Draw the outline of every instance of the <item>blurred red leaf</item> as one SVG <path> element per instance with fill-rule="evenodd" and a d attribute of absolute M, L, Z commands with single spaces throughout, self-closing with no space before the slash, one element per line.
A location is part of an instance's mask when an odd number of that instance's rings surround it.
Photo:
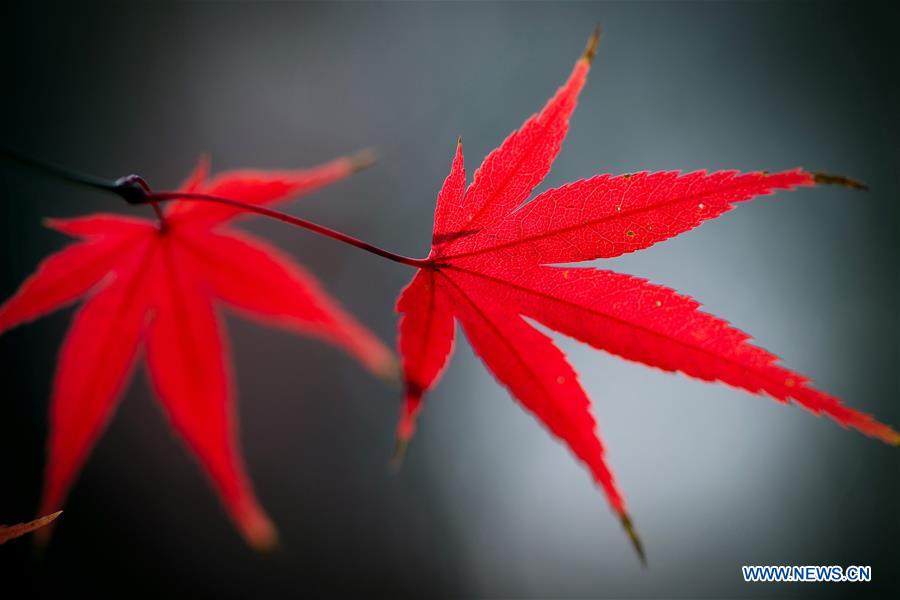
<path fill-rule="evenodd" d="M 10 540 L 14 539 L 41 528 L 49 524 L 57 518 L 63 511 L 57 511 L 57 512 L 44 516 L 29 522 L 8 526 L 0 525 L 0 544 L 3 544 Z"/>
<path fill-rule="evenodd" d="M 166 210 L 164 227 L 154 221 L 109 214 L 97 214 L 76 219 L 47 221 L 50 227 L 81 240 L 48 257 L 0 309 L 0 333 L 84 297 L 60 350 L 50 409 L 50 435 L 41 514 L 59 508 L 90 450 L 109 419 L 143 347 L 149 377 L 171 423 L 198 458 L 242 534 L 254 546 L 264 548 L 276 542 L 276 531 L 255 497 L 240 454 L 234 406 L 234 385 L 228 344 L 217 306 L 222 303 L 251 319 L 301 334 L 312 335 L 341 347 L 377 374 L 391 373 L 393 361 L 390 351 L 325 293 L 313 276 L 282 252 L 259 239 L 229 227 L 226 222 L 240 213 L 230 207 L 174 202 Z M 207 160 L 203 160 L 180 190 L 221 194 L 253 204 L 275 204 L 348 176 L 370 160 L 367 156 L 339 159 L 313 169 L 292 171 L 239 171 L 219 174 L 207 182 Z"/>
<path fill-rule="evenodd" d="M 452 351 L 455 321 L 459 320 L 474 350 L 497 379 L 586 465 L 623 523 L 639 554 L 644 554 L 605 458 L 588 398 L 571 366 L 552 340 L 527 323 L 523 316 L 605 351 L 667 371 L 678 371 L 703 380 L 721 382 L 785 402 L 789 400 L 893 445 L 900 443 L 897 432 L 809 385 L 807 378 L 778 365 L 776 356 L 747 342 L 750 337 L 715 317 L 700 311 L 698 303 L 669 289 L 630 276 L 589 268 L 556 267 L 547 265 L 608 258 L 645 248 L 688 230 L 733 208 L 735 204 L 773 191 L 823 183 L 837 183 L 859 187 L 855 181 L 794 170 L 777 173 L 698 172 L 682 175 L 676 172 L 601 175 L 546 191 L 525 203 L 534 188 L 546 176 L 566 134 L 569 120 L 588 73 L 597 42 L 596 33 L 567 81 L 538 115 L 534 115 L 485 159 L 467 190 L 461 142 L 437 200 L 431 255 L 399 298 L 399 347 L 405 373 L 405 400 L 398 428 L 398 455 L 402 455 L 412 434 L 425 392 L 434 386 Z"/>

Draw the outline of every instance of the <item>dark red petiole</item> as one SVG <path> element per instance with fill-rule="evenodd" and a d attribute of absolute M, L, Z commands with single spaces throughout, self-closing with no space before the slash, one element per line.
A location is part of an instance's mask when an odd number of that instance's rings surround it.
<path fill-rule="evenodd" d="M 343 233 L 301 218 L 296 217 L 279 211 L 256 205 L 251 204 L 228 198 L 199 193 L 191 193 L 174 191 L 148 192 L 142 200 L 135 201 L 126 199 L 131 203 L 138 204 L 178 200 L 198 201 L 215 203 L 230 206 L 278 220 L 313 232 L 361 249 L 395 262 L 418 268 L 431 266 L 432 261 L 428 259 L 416 259 L 393 253 Z"/>
<path fill-rule="evenodd" d="M 134 174 L 122 177 L 114 181 L 83 173 L 30 157 L 6 148 L 0 148 L 0 158 L 10 160 L 66 181 L 114 193 L 132 205 L 150 204 L 158 217 L 161 231 L 165 231 L 167 227 L 165 216 L 159 205 L 160 202 L 179 200 L 210 202 L 230 206 L 278 220 L 336 240 L 398 263 L 418 268 L 426 268 L 433 265 L 433 261 L 426 259 L 416 259 L 393 253 L 343 233 L 301 218 L 295 217 L 279 211 L 227 198 L 205 194 L 171 191 L 153 192 L 144 179 Z"/>

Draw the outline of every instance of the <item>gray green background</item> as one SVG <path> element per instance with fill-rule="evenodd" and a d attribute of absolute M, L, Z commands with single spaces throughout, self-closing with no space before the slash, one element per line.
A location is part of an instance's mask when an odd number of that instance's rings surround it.
<path fill-rule="evenodd" d="M 852 175 L 872 185 L 867 194 L 832 187 L 761 199 L 683 236 L 604 265 L 690 293 L 827 390 L 898 426 L 898 246 L 900 30 L 896 4 L 756 3 L 584 3 L 493 4 L 221 3 L 102 5 L 5 4 L 2 25 L 1 144 L 107 177 L 138 172 L 159 188 L 176 186 L 202 151 L 211 152 L 214 168 L 302 166 L 372 145 L 380 150 L 378 167 L 300 200 L 289 210 L 403 254 L 427 254 L 435 195 L 447 172 L 456 138 L 463 135 L 470 174 L 485 155 L 547 99 L 567 75 L 594 23 L 602 23 L 605 35 L 562 153 L 541 189 L 602 172 L 673 169 L 779 169 L 799 166 Z M 140 369 L 71 496 L 53 544 L 41 560 L 25 540 L 0 547 L 0 574 L 49 591 L 125 594 L 135 590 L 199 596 L 634 597 L 887 597 L 900 589 L 900 451 L 768 399 L 652 370 L 561 340 L 590 395 L 610 457 L 647 547 L 650 567 L 643 570 L 587 472 L 495 383 L 463 342 L 427 406 L 406 467 L 394 475 L 387 468 L 399 395 L 333 348 L 228 317 L 239 384 L 242 441 L 258 494 L 280 528 L 285 547 L 271 558 L 256 555 L 239 540 L 197 466 L 167 427 Z M 72 315 L 68 309 L 0 337 L 0 523 L 31 517 L 39 495 L 48 397 L 56 351 Z M 112 198 L 3 164 L 0 168 L 2 298 L 9 296 L 43 256 L 63 246 L 64 237 L 41 227 L 40 218 L 107 210 L 131 212 Z M 327 288 L 392 346 L 395 296 L 412 274 L 409 269 L 274 222 L 252 221 L 245 228 L 273 240 L 324 280 Z M 871 564 L 872 584 L 750 585 L 741 580 L 741 564 Z"/>

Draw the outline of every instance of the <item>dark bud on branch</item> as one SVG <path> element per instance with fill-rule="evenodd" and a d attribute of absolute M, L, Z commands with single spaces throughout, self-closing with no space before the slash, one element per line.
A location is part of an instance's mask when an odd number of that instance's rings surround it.
<path fill-rule="evenodd" d="M 145 204 L 151 201 L 149 197 L 151 191 L 144 179 L 137 175 L 133 174 L 117 179 L 112 191 L 121 197 L 128 203 L 134 205 L 141 204 Z"/>

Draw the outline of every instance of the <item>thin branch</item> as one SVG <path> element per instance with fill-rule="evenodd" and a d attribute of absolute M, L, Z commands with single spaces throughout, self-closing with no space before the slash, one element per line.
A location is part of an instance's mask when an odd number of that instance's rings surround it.
<path fill-rule="evenodd" d="M 205 194 L 173 191 L 153 192 L 147 183 L 138 175 L 129 175 L 113 181 L 80 172 L 26 156 L 7 148 L 0 148 L 0 158 L 12 161 L 65 181 L 114 193 L 131 205 L 151 204 L 160 222 L 161 229 L 165 230 L 167 223 L 158 203 L 175 200 L 198 201 L 230 206 L 244 211 L 258 214 L 296 226 L 355 247 L 395 262 L 418 268 L 426 268 L 433 265 L 433 261 L 426 259 L 416 259 L 393 253 L 343 233 L 279 211 L 228 198 Z M 363 151 L 358 168 L 363 168 L 371 163 L 371 152 Z"/>
<path fill-rule="evenodd" d="M 343 233 L 301 218 L 297 217 L 272 209 L 228 198 L 205 194 L 173 191 L 147 193 L 146 200 L 135 203 L 172 201 L 181 199 L 183 200 L 207 202 L 230 206 L 258 214 L 296 226 L 355 247 L 395 262 L 418 268 L 431 266 L 432 261 L 428 259 L 416 259 L 391 252 Z"/>
<path fill-rule="evenodd" d="M 83 173 L 45 161 L 29 157 L 7 148 L 0 147 L 0 158 L 14 162 L 26 167 L 46 174 L 61 180 L 101 190 L 115 192 L 117 185 L 116 181 L 106 179 Z"/>

